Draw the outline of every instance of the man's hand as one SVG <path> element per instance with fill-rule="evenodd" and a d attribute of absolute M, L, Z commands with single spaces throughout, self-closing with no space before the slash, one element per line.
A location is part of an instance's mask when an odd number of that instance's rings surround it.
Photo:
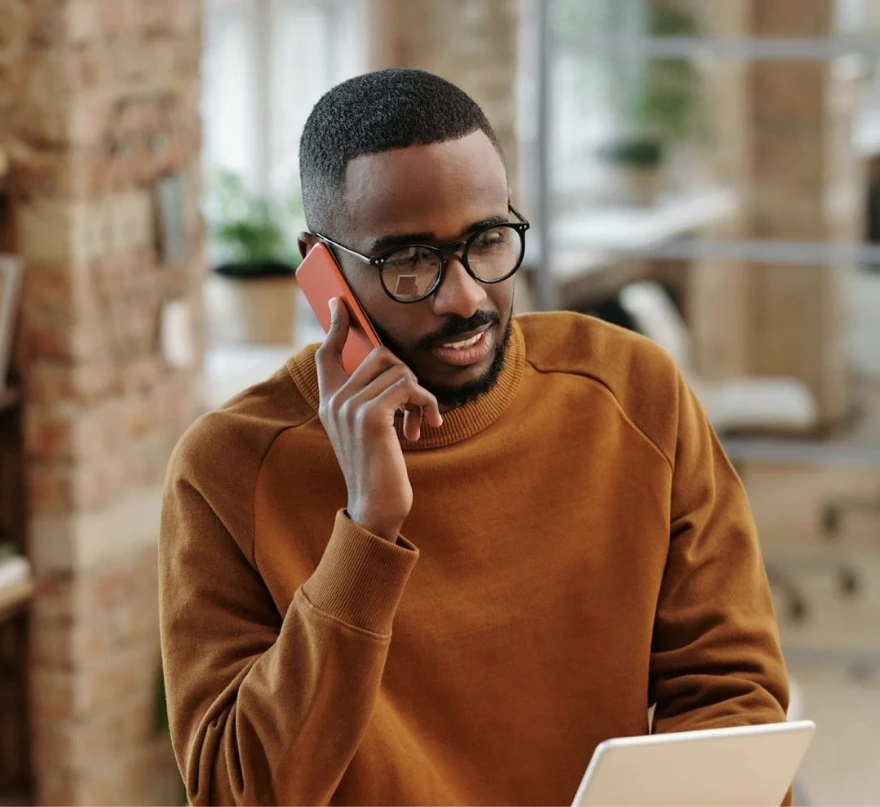
<path fill-rule="evenodd" d="M 374 534 L 395 542 L 412 505 L 413 495 L 403 455 L 394 425 L 395 413 L 404 408 L 404 436 L 411 441 L 419 440 L 422 420 L 434 427 L 440 427 L 442 420 L 436 398 L 418 384 L 415 374 L 385 347 L 376 348 L 349 378 L 343 367 L 341 354 L 349 332 L 349 313 L 342 300 L 334 298 L 330 301 L 331 327 L 316 355 L 320 399 L 319 416 L 332 444 L 346 483 L 348 494 L 347 512 L 352 521 Z"/>

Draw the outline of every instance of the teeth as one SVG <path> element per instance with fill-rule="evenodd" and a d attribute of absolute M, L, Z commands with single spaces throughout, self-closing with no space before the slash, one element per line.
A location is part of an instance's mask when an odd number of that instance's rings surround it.
<path fill-rule="evenodd" d="M 461 350 L 467 348 L 476 344 L 484 333 L 481 332 L 471 338 L 460 342 L 448 343 L 443 345 L 443 347 L 456 350 Z"/>

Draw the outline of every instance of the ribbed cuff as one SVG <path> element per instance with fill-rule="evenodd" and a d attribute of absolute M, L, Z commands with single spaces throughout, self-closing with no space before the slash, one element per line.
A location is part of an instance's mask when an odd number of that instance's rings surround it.
<path fill-rule="evenodd" d="M 391 633 L 392 623 L 409 576 L 418 558 L 418 550 L 403 538 L 393 543 L 370 533 L 355 524 L 340 510 L 337 514 L 333 532 L 322 558 L 313 574 L 303 585 L 303 593 L 315 607 L 336 618 L 355 627 L 383 635 Z"/>

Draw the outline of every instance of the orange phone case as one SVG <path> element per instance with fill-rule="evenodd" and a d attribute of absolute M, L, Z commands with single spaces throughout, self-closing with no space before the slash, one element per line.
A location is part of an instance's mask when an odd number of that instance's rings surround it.
<path fill-rule="evenodd" d="M 342 353 L 343 367 L 350 376 L 372 350 L 382 344 L 371 324 L 345 279 L 328 247 L 323 243 L 319 242 L 309 250 L 296 272 L 297 281 L 325 332 L 329 332 L 331 316 L 328 301 L 335 296 L 344 300 L 350 315 L 350 330 Z"/>

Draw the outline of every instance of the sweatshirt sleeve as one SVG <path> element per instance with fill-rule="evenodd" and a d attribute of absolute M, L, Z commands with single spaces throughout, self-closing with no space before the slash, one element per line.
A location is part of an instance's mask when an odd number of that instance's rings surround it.
<path fill-rule="evenodd" d="M 221 503 L 241 490 L 241 481 L 219 496 L 216 483 L 204 485 L 206 466 L 179 450 L 168 471 L 160 538 L 160 602 L 162 650 L 172 741 L 191 804 L 324 804 L 329 801 L 359 745 L 373 709 L 388 651 L 393 618 L 418 552 L 401 538 L 396 545 L 363 531 L 339 512 L 328 546 L 312 577 L 296 592 L 286 613 L 280 614 L 253 562 L 251 537 L 242 534 L 248 519 L 230 517 Z"/>
<path fill-rule="evenodd" d="M 744 490 L 695 397 L 683 380 L 678 378 L 678 428 L 673 457 L 670 546 L 656 612 L 651 655 L 650 700 L 656 704 L 653 731 L 665 732 L 785 721 L 788 702 L 788 686 L 768 584 L 756 532 Z"/>

